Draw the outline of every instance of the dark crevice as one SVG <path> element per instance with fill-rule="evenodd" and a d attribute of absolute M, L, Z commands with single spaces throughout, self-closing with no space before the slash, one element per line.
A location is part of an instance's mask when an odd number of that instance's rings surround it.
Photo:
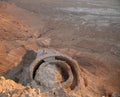
<path fill-rule="evenodd" d="M 46 61 L 42 60 L 34 67 L 33 72 L 33 80 L 36 74 L 36 70 L 40 67 L 39 66 Z"/>

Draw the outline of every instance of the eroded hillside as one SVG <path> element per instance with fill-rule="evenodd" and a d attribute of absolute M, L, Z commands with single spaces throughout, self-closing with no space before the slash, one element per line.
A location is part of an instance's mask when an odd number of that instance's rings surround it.
<path fill-rule="evenodd" d="M 38 50 L 46 48 L 51 48 L 68 55 L 75 59 L 78 62 L 80 71 L 79 71 L 81 79 L 80 81 L 81 87 L 71 93 L 78 97 L 119 97 L 120 89 L 120 44 L 119 46 L 120 40 L 120 34 L 119 36 L 120 29 L 119 24 L 120 26 L 120 20 L 119 4 L 117 0 L 114 3 L 112 0 L 108 3 L 103 1 L 99 1 L 93 2 L 92 0 L 88 1 L 79 0 L 78 4 L 71 1 L 68 4 L 66 0 L 64 4 L 62 1 L 53 0 L 49 1 L 48 0 L 44 1 L 43 0 L 39 1 L 35 0 L 26 1 L 22 0 L 21 1 L 15 0 L 11 0 L 8 2 L 4 2 L 0 1 L 0 74 L 11 80 L 5 80 L 4 77 L 0 78 L 0 89 L 1 95 L 5 95 L 8 97 L 15 94 L 20 95 L 22 91 L 23 95 L 28 95 L 30 89 L 33 93 L 34 97 L 40 96 L 35 94 L 39 92 L 38 89 L 35 93 L 30 87 L 28 88 L 25 81 L 27 77 L 27 70 L 29 70 L 29 66 L 36 57 L 36 54 Z M 49 94 L 43 94 L 42 97 L 44 96 L 48 97 L 53 97 L 53 95 L 51 96 Z M 65 93 L 62 94 L 66 97 L 74 97 L 70 95 L 64 95 Z M 92 11 L 88 10 L 92 7 Z M 78 6 L 78 9 L 73 7 Z M 10 81 L 12 80 L 16 82 Z M 18 84 L 24 85 L 22 86 Z M 3 86 L 6 85 L 6 87 Z"/>

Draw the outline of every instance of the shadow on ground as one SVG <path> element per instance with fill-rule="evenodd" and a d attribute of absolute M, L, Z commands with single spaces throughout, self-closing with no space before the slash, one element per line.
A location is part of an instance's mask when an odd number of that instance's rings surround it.
<path fill-rule="evenodd" d="M 5 76 L 7 79 L 11 79 L 18 83 L 20 83 L 24 85 L 28 85 L 27 84 L 29 81 L 29 67 L 30 65 L 36 57 L 36 53 L 35 52 L 31 50 L 27 50 L 26 53 L 22 59 L 22 60 L 18 65 L 18 66 L 8 71 L 5 75 Z"/>

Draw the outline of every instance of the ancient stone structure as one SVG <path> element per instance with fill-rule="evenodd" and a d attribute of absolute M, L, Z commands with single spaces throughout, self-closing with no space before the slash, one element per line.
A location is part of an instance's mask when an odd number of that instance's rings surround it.
<path fill-rule="evenodd" d="M 31 83 L 30 83 L 32 87 L 36 88 L 40 88 L 41 92 L 45 92 L 58 90 L 62 88 L 63 89 L 67 89 L 67 91 L 69 91 L 74 90 L 78 85 L 79 87 L 80 80 L 78 70 L 79 72 L 79 67 L 77 62 L 75 60 L 68 56 L 60 53 L 54 50 L 51 50 L 48 49 L 44 50 L 40 50 L 38 53 L 36 58 L 30 66 L 30 79 Z"/>

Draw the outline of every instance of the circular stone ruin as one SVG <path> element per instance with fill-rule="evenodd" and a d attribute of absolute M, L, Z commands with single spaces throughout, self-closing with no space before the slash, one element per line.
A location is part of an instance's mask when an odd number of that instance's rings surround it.
<path fill-rule="evenodd" d="M 75 60 L 68 56 L 60 53 L 56 51 L 52 50 L 48 50 L 50 49 L 46 50 L 40 50 L 37 55 L 37 57 L 30 66 L 30 76 L 31 86 L 35 88 L 40 88 L 41 92 L 44 92 L 53 90 L 62 89 L 60 88 L 64 89 L 73 90 L 77 87 L 80 82 L 79 77 L 79 72 L 78 74 L 79 68 L 78 64 Z"/>

